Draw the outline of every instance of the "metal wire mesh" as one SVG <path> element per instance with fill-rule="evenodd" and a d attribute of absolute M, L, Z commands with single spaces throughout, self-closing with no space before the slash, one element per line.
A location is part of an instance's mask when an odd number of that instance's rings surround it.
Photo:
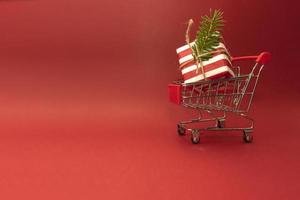
<path fill-rule="evenodd" d="M 255 65 L 250 73 L 245 75 L 240 75 L 239 70 L 239 66 L 236 70 L 237 76 L 232 78 L 223 78 L 214 80 L 210 80 L 200 81 L 195 83 L 187 84 L 181 83 L 182 87 L 182 105 L 186 107 L 197 109 L 211 110 L 215 110 L 233 112 L 248 112 L 254 93 L 255 89 L 259 76 L 261 70 L 263 66 L 261 66 L 257 74 L 254 74 L 254 71 L 257 65 Z"/>

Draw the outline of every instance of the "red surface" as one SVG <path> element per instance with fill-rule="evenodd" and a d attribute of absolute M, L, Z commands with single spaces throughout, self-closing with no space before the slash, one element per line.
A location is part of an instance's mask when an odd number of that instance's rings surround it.
<path fill-rule="evenodd" d="M 299 84 L 298 77 L 300 72 L 298 55 L 299 49 L 298 7 L 296 3 L 266 0 L 252 1 L 229 0 L 225 1 L 208 1 L 134 0 L 123 1 L 97 0 L 21 0 L 11 1 L 0 1 L 0 155 L 0 199 L 197 199 L 297 199 L 300 186 L 299 132 L 300 128 Z M 252 115 L 256 120 L 253 145 L 243 144 L 240 134 L 233 133 L 205 135 L 201 145 L 192 145 L 188 139 L 180 138 L 176 135 L 176 122 L 189 116 L 180 107 L 168 102 L 166 84 L 179 77 L 177 58 L 175 49 L 184 43 L 185 22 L 191 17 L 195 19 L 208 12 L 209 8 L 221 8 L 225 13 L 226 25 L 224 36 L 231 54 L 235 56 L 252 55 L 265 50 L 272 52 L 272 60 L 264 69 L 254 102 Z"/>

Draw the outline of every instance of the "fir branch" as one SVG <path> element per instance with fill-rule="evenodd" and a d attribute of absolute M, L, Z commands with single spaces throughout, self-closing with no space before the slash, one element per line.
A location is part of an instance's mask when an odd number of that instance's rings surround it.
<path fill-rule="evenodd" d="M 192 48 L 194 57 L 196 61 L 201 62 L 209 59 L 213 56 L 208 52 L 214 51 L 216 50 L 216 46 L 219 44 L 221 35 L 220 32 L 221 31 L 223 26 L 224 26 L 223 14 L 224 13 L 219 10 L 215 10 L 214 12 L 210 11 L 210 15 L 209 16 L 207 15 L 203 16 L 198 30 L 196 36 L 195 44 Z"/>

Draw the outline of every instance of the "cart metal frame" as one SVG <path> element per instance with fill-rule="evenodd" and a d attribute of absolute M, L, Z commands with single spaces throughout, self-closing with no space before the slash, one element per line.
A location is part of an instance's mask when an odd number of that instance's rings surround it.
<path fill-rule="evenodd" d="M 190 132 L 192 143 L 196 144 L 200 142 L 200 134 L 204 131 L 243 131 L 243 138 L 246 143 L 251 143 L 253 139 L 252 133 L 254 128 L 254 120 L 248 116 L 248 112 L 251 106 L 256 87 L 262 70 L 264 66 L 270 58 L 271 54 L 267 52 L 264 52 L 257 56 L 245 56 L 232 58 L 233 65 L 239 61 L 253 60 L 255 61 L 250 73 L 245 74 L 241 74 L 241 67 L 233 67 L 236 76 L 231 78 L 223 78 L 212 80 L 204 80 L 192 83 L 185 83 L 182 81 L 174 81 L 169 87 L 170 100 L 187 108 L 195 109 L 198 113 L 199 117 L 184 121 L 180 121 L 177 125 L 177 130 L 179 135 L 182 136 Z M 227 116 L 229 112 L 248 121 L 249 126 L 237 127 L 227 127 L 225 123 Z M 214 121 L 214 126 L 199 128 L 190 127 L 190 124 Z M 203 112 L 209 113 L 210 117 L 204 117 Z M 218 116 L 219 112 L 223 115 Z"/>

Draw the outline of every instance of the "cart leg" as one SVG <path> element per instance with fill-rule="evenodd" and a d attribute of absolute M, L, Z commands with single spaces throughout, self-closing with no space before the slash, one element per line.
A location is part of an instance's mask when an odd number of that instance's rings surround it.
<path fill-rule="evenodd" d="M 182 136 L 185 135 L 186 131 L 185 127 L 180 124 L 177 124 L 177 129 L 178 135 Z"/>
<path fill-rule="evenodd" d="M 224 116 L 217 116 L 213 111 L 207 110 L 207 111 L 213 118 L 214 119 L 216 120 L 216 127 L 221 129 L 225 127 L 226 112 L 224 110 L 223 115 Z"/>

